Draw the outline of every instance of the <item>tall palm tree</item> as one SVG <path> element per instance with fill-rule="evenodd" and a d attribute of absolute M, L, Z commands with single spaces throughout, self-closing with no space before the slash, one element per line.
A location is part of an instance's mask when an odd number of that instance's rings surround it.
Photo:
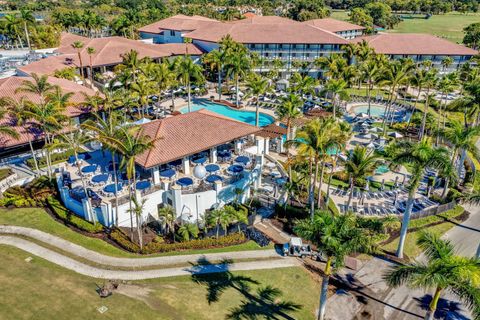
<path fill-rule="evenodd" d="M 465 126 L 471 125 L 475 125 L 479 123 L 480 105 L 480 77 L 478 77 L 473 79 L 467 80 L 463 83 L 462 88 L 463 93 L 461 97 L 454 101 L 449 105 L 449 109 L 459 111 L 464 113 L 464 122 Z M 473 120 L 469 123 L 468 119 Z"/>
<path fill-rule="evenodd" d="M 45 103 L 45 100 L 48 94 L 52 92 L 56 87 L 50 83 L 47 75 L 39 75 L 35 73 L 32 73 L 31 76 L 33 79 L 33 81 L 29 80 L 24 80 L 21 85 L 21 86 L 16 89 L 16 93 L 30 93 L 35 94 L 39 96 L 42 104 Z"/>
<path fill-rule="evenodd" d="M 256 109 L 256 117 L 255 124 L 258 128 L 259 126 L 259 103 L 258 98 L 259 96 L 264 94 L 268 91 L 269 87 L 269 83 L 266 79 L 261 76 L 257 74 L 252 74 L 248 79 L 246 84 L 250 94 L 253 96 L 253 100 L 255 101 Z"/>
<path fill-rule="evenodd" d="M 276 108 L 275 113 L 277 117 L 281 120 L 286 121 L 287 131 L 287 139 L 290 139 L 291 135 L 291 125 L 293 120 L 298 118 L 302 116 L 302 113 L 300 109 L 303 105 L 303 100 L 295 94 L 289 94 L 288 96 L 282 99 L 280 104 Z"/>
<path fill-rule="evenodd" d="M 445 110 L 447 106 L 447 95 L 455 90 L 459 83 L 458 72 L 453 72 L 448 74 L 447 74 L 440 79 L 437 85 L 437 88 L 440 92 L 442 98 L 443 96 L 443 104 L 441 101 L 440 107 L 438 112 L 437 123 L 436 146 L 439 142 L 440 125 L 441 119 L 443 117 L 444 128 L 446 121 L 446 117 Z"/>
<path fill-rule="evenodd" d="M 438 81 L 437 73 L 438 73 L 437 69 L 433 68 L 430 69 L 426 71 L 425 80 L 425 90 L 426 88 L 425 97 L 425 102 L 423 114 L 422 123 L 419 134 L 419 140 L 423 139 L 425 132 L 426 120 L 429 106 L 429 102 L 431 101 L 430 91 L 435 87 Z"/>
<path fill-rule="evenodd" d="M 364 179 L 372 174 L 378 165 L 379 163 L 379 158 L 373 151 L 369 151 L 366 147 L 360 146 L 356 146 L 353 151 L 349 153 L 346 160 L 344 164 L 345 170 L 349 175 L 350 191 L 346 207 L 346 210 L 348 210 L 353 196 L 353 192 L 355 187 L 356 182 L 360 179 Z"/>
<path fill-rule="evenodd" d="M 202 68 L 200 65 L 194 63 L 190 57 L 185 56 L 180 59 L 177 68 L 177 74 L 179 81 L 182 85 L 186 87 L 187 91 L 187 100 L 188 112 L 191 112 L 191 84 L 192 80 L 195 81 L 199 81 L 203 79 Z"/>
<path fill-rule="evenodd" d="M 132 95 L 136 100 L 138 107 L 138 115 L 141 119 L 145 116 L 145 112 L 151 102 L 151 95 L 155 93 L 155 86 L 154 82 L 144 76 L 138 76 L 136 82 L 132 83 L 130 87 Z"/>
<path fill-rule="evenodd" d="M 143 212 L 145 208 L 146 199 L 139 199 L 135 196 L 132 197 L 133 206 L 126 211 L 130 213 L 130 215 L 135 215 L 136 221 L 136 225 L 137 233 L 139 240 L 140 249 L 142 250 L 143 248 L 143 242 L 142 225 L 141 218 L 143 214 Z"/>
<path fill-rule="evenodd" d="M 77 52 L 77 54 L 79 61 L 80 74 L 83 81 L 84 81 L 85 77 L 84 76 L 83 63 L 82 58 L 81 51 L 84 46 L 84 43 L 80 41 L 74 41 L 71 45 Z"/>
<path fill-rule="evenodd" d="M 237 108 L 239 107 L 239 91 L 240 79 L 245 78 L 251 67 L 249 58 L 248 57 L 246 49 L 242 45 L 242 49 L 239 48 L 236 52 L 229 54 L 228 59 L 227 72 L 227 76 L 231 77 L 234 79 L 236 91 L 236 99 L 235 103 Z"/>
<path fill-rule="evenodd" d="M 123 126 L 118 129 L 118 133 L 115 137 L 106 136 L 102 137 L 108 142 L 108 145 L 112 146 L 116 151 L 122 155 L 120 167 L 125 169 L 128 181 L 129 200 L 131 227 L 131 239 L 133 239 L 133 227 L 132 202 L 134 197 L 137 197 L 136 192 L 136 167 L 135 163 L 136 157 L 151 149 L 154 145 L 154 141 L 148 136 L 143 134 L 143 129 L 140 127 Z M 137 218 L 137 225 L 139 224 L 138 217 Z"/>
<path fill-rule="evenodd" d="M 445 72 L 454 62 L 453 58 L 449 56 L 447 56 L 441 61 L 442 69 Z"/>
<path fill-rule="evenodd" d="M 211 226 L 216 226 L 216 237 L 218 240 L 219 236 L 219 227 L 221 226 L 224 231 L 224 235 L 227 235 L 228 231 L 228 227 L 233 220 L 234 218 L 232 215 L 232 211 L 227 209 L 225 207 L 218 209 L 209 211 L 207 215 L 206 220 L 207 224 Z"/>
<path fill-rule="evenodd" d="M 90 87 L 93 88 L 93 72 L 92 57 L 96 52 L 95 48 L 91 47 L 87 47 L 87 53 L 89 57 L 89 69 L 90 83 Z"/>
<path fill-rule="evenodd" d="M 173 242 L 175 242 L 175 230 L 176 214 L 174 209 L 172 206 L 166 205 L 158 210 L 158 214 L 162 227 L 165 231 L 166 234 L 171 233 Z"/>
<path fill-rule="evenodd" d="M 325 85 L 324 91 L 327 92 L 331 94 L 331 102 L 333 110 L 333 118 L 336 119 L 336 115 L 337 103 L 338 103 L 342 100 L 346 100 L 350 97 L 349 96 L 347 89 L 348 84 L 342 79 L 329 79 Z"/>
<path fill-rule="evenodd" d="M 403 215 L 402 225 L 400 235 L 400 239 L 397 251 L 397 256 L 403 259 L 403 250 L 405 241 L 407 234 L 414 198 L 427 168 L 441 170 L 445 170 L 451 165 L 449 157 L 449 152 L 446 148 L 440 147 L 433 147 L 430 139 L 424 139 L 417 143 L 409 141 L 402 141 L 392 144 L 387 147 L 387 154 L 393 164 L 398 165 L 403 165 L 408 164 L 412 169 L 409 181 L 408 191 L 408 198 L 405 211 Z"/>
<path fill-rule="evenodd" d="M 477 140 L 480 135 L 480 126 L 466 127 L 456 120 L 451 120 L 446 128 L 439 133 L 452 146 L 453 150 L 451 161 L 451 166 L 455 168 L 455 162 L 457 159 L 459 151 L 461 151 L 461 155 L 456 167 L 458 177 L 460 175 L 467 152 L 472 153 L 477 158 L 479 154 L 476 144 Z M 449 179 L 446 180 L 442 197 L 446 197 L 448 189 Z"/>
<path fill-rule="evenodd" d="M 359 220 L 354 214 L 334 215 L 326 211 L 317 211 L 312 222 L 310 219 L 298 221 L 294 229 L 295 233 L 314 244 L 320 252 L 326 255 L 327 261 L 323 272 L 320 299 L 319 311 L 317 319 L 323 320 L 324 318 L 327 302 L 329 280 L 335 269 L 340 269 L 344 264 L 344 259 L 349 255 L 355 253 L 368 253 L 373 252 L 374 248 L 372 235 L 371 231 L 364 228 L 359 224 Z"/>
<path fill-rule="evenodd" d="M 96 139 L 101 142 L 104 148 L 110 151 L 111 156 L 113 176 L 115 187 L 115 225 L 118 226 L 119 220 L 119 202 L 117 189 L 118 181 L 116 155 L 119 152 L 116 144 L 117 138 L 121 135 L 120 126 L 121 122 L 119 116 L 115 113 L 111 111 L 106 118 L 97 113 L 92 113 L 95 119 L 90 119 L 81 124 L 82 128 L 87 131 L 92 132 Z M 109 108 L 108 102 L 103 104 L 105 108 Z"/>
<path fill-rule="evenodd" d="M 4 16 L 5 22 L 5 30 L 7 34 L 10 39 L 17 39 L 13 42 L 17 42 L 17 49 L 19 44 L 23 49 L 23 44 L 20 36 L 19 25 L 21 24 L 21 20 L 17 18 L 17 16 L 13 14 L 8 14 Z"/>
<path fill-rule="evenodd" d="M 408 287 L 429 290 L 434 289 L 434 293 L 424 320 L 433 320 L 437 307 L 439 299 L 444 292 L 448 292 L 454 295 L 470 309 L 475 319 L 480 319 L 480 290 L 479 286 L 480 268 L 480 259 L 476 258 L 469 258 L 456 255 L 454 245 L 448 240 L 444 240 L 434 233 L 421 232 L 416 244 L 423 250 L 426 258 L 425 262 L 416 261 L 407 265 L 398 264 L 391 268 L 384 276 L 384 278 L 389 286 L 396 288 L 406 284 Z"/>
<path fill-rule="evenodd" d="M 368 108 L 367 113 L 370 117 L 371 113 L 371 93 L 377 81 L 381 75 L 381 68 L 375 60 L 369 59 L 360 65 L 360 71 L 361 79 L 366 82 L 367 90 L 367 94 Z"/>
<path fill-rule="evenodd" d="M 226 59 L 225 51 L 219 50 L 221 49 L 216 49 L 203 56 L 202 59 L 203 63 L 209 66 L 210 71 L 216 71 L 217 75 L 218 83 L 217 87 L 218 93 L 218 99 L 221 100 L 222 94 L 222 74 L 224 65 L 225 57 Z"/>
<path fill-rule="evenodd" d="M 26 39 L 29 50 L 32 50 L 31 46 L 28 28 L 28 26 L 35 23 L 35 18 L 33 15 L 32 11 L 24 8 L 23 8 L 21 9 L 20 10 L 20 21 L 22 22 Z"/>

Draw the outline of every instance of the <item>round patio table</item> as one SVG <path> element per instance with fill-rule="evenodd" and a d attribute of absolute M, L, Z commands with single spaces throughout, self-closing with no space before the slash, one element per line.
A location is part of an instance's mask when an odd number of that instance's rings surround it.
<path fill-rule="evenodd" d="M 143 190 L 148 189 L 151 185 L 150 181 L 146 180 L 142 180 L 144 181 L 140 181 L 136 183 L 136 189 L 139 190 Z"/>
<path fill-rule="evenodd" d="M 97 166 L 95 165 L 90 165 L 83 167 L 81 170 L 82 173 L 92 173 L 96 171 L 97 170 Z"/>
<path fill-rule="evenodd" d="M 205 170 L 208 172 L 215 172 L 221 169 L 220 168 L 218 165 L 214 164 L 209 164 L 205 166 Z"/>
<path fill-rule="evenodd" d="M 239 173 L 243 172 L 244 168 L 243 166 L 239 165 L 230 165 L 232 166 L 228 167 L 227 171 L 234 173 Z"/>
<path fill-rule="evenodd" d="M 167 169 L 165 170 L 159 172 L 161 173 L 159 173 L 161 177 L 171 178 L 176 174 L 175 170 L 171 169 Z"/>
<path fill-rule="evenodd" d="M 115 193 L 115 184 L 113 183 L 104 187 L 104 192 L 111 193 Z M 123 184 L 119 183 L 117 185 L 117 192 L 120 192 L 122 189 L 122 185 Z"/>
<path fill-rule="evenodd" d="M 250 162 L 250 159 L 246 156 L 240 156 L 236 158 L 235 161 L 236 162 L 246 164 Z"/>
<path fill-rule="evenodd" d="M 199 157 L 201 158 L 192 159 L 192 162 L 196 164 L 202 164 L 206 162 L 207 158 L 205 157 Z"/>
<path fill-rule="evenodd" d="M 106 181 L 108 180 L 109 176 L 108 174 L 98 174 L 100 175 L 96 175 L 92 177 L 91 181 L 95 183 L 107 182 Z"/>
<path fill-rule="evenodd" d="M 182 177 L 184 178 L 181 178 L 177 180 L 177 184 L 183 187 L 184 187 L 188 186 L 193 185 L 193 181 L 192 179 L 187 177 Z"/>
<path fill-rule="evenodd" d="M 221 181 L 224 179 L 221 176 L 213 174 L 214 175 L 211 175 L 207 176 L 205 180 L 210 183 L 213 183 L 217 181 Z"/>

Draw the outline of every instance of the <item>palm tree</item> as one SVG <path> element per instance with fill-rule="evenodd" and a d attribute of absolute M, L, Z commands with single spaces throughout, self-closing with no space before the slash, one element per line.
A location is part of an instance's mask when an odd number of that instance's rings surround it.
<path fill-rule="evenodd" d="M 173 242 L 175 242 L 175 230 L 176 214 L 174 209 L 172 206 L 166 205 L 158 210 L 158 214 L 162 227 L 165 231 L 166 234 L 171 233 Z"/>
<path fill-rule="evenodd" d="M 408 198 L 405 211 L 403 215 L 402 225 L 400 235 L 400 239 L 397 251 L 397 256 L 403 259 L 403 250 L 411 214 L 414 198 L 427 168 L 429 168 L 446 171 L 451 165 L 449 159 L 449 153 L 447 149 L 442 147 L 433 148 L 430 139 L 424 139 L 417 143 L 409 141 L 402 141 L 389 145 L 386 150 L 389 157 L 393 164 L 400 165 L 408 164 L 412 169 L 409 181 L 408 191 Z"/>
<path fill-rule="evenodd" d="M 26 118 L 25 113 L 28 107 L 27 104 L 27 100 L 23 97 L 18 100 L 18 101 L 10 97 L 2 97 L 0 100 L 0 119 L 3 119 L 8 113 L 15 121 L 17 126 L 24 128 L 28 132 L 31 128 L 31 124 L 28 123 L 28 119 Z M 0 133 L 8 136 L 14 139 L 18 139 L 19 137 L 18 133 L 8 125 L 2 124 L 0 127 Z M 28 139 L 30 149 L 35 166 L 36 172 L 39 172 L 38 162 L 36 156 L 35 151 L 33 148 L 33 138 Z M 28 135 L 29 137 L 32 135 Z"/>
<path fill-rule="evenodd" d="M 89 65 L 90 85 L 92 89 L 93 87 L 93 70 L 92 59 L 92 55 L 96 53 L 96 52 L 95 48 L 91 47 L 87 47 L 87 53 L 89 57 Z"/>
<path fill-rule="evenodd" d="M 428 111 L 429 105 L 429 103 L 432 97 L 430 96 L 430 92 L 436 85 L 438 81 L 437 73 L 438 73 L 437 69 L 433 68 L 426 71 L 425 80 L 425 90 L 426 88 L 425 97 L 425 103 L 424 108 L 421 128 L 419 134 L 419 140 L 423 139 L 425 132 L 426 119 Z"/>
<path fill-rule="evenodd" d="M 281 104 L 276 107 L 275 113 L 277 117 L 281 120 L 286 121 L 287 131 L 287 139 L 290 139 L 291 133 L 291 125 L 293 120 L 298 118 L 302 116 L 302 113 L 300 109 L 303 105 L 303 100 L 295 94 L 289 94 L 288 96 L 282 99 Z"/>
<path fill-rule="evenodd" d="M 252 74 L 247 81 L 247 88 L 249 89 L 249 93 L 252 95 L 256 105 L 256 118 L 255 123 L 258 128 L 259 126 L 259 103 L 258 98 L 259 96 L 264 94 L 268 91 L 269 87 L 269 84 L 267 80 L 261 76 L 256 74 Z"/>
<path fill-rule="evenodd" d="M 451 93 L 458 86 L 459 82 L 458 72 L 454 72 L 445 75 L 438 83 L 437 89 L 441 92 L 441 96 L 443 97 L 444 101 L 440 106 L 438 114 L 437 123 L 437 127 L 436 144 L 437 146 L 439 142 L 440 122 L 442 116 L 443 118 L 444 129 L 445 128 L 446 118 L 446 114 L 445 110 L 447 106 L 447 94 Z"/>
<path fill-rule="evenodd" d="M 466 127 L 456 120 L 451 120 L 446 128 L 438 133 L 448 141 L 453 148 L 453 151 L 451 159 L 451 166 L 454 167 L 459 151 L 463 152 L 462 153 L 457 165 L 457 175 L 460 176 L 460 175 L 467 152 L 472 153 L 477 158 L 479 154 L 476 144 L 477 140 L 480 135 L 480 126 Z M 442 196 L 444 198 L 446 197 L 448 189 L 449 179 L 447 179 Z"/>
<path fill-rule="evenodd" d="M 422 232 L 417 240 L 417 244 L 423 251 L 426 258 L 425 262 L 417 261 L 406 265 L 398 264 L 391 268 L 384 276 L 385 281 L 392 287 L 396 288 L 405 284 L 409 287 L 427 290 L 428 289 L 434 289 L 434 293 L 427 312 L 425 316 L 425 320 L 433 320 L 438 302 L 442 294 L 446 291 L 454 295 L 470 309 L 475 319 L 480 319 L 480 289 L 478 285 L 478 280 L 480 276 L 480 259 L 476 258 L 469 258 L 456 255 L 454 245 L 448 240 L 443 240 L 437 235 L 432 233 Z"/>
<path fill-rule="evenodd" d="M 325 85 L 324 91 L 327 92 L 331 94 L 331 102 L 333 110 L 333 118 L 336 119 L 336 110 L 337 102 L 339 102 L 342 100 L 346 100 L 350 97 L 349 96 L 347 89 L 348 84 L 342 79 L 329 79 Z"/>
<path fill-rule="evenodd" d="M 84 47 L 84 43 L 80 41 L 75 41 L 71 44 L 72 48 L 76 49 L 79 62 L 80 74 L 83 81 L 84 81 L 85 78 L 84 77 L 83 65 L 81 53 L 81 49 Z"/>
<path fill-rule="evenodd" d="M 369 151 L 366 147 L 360 146 L 356 146 L 353 151 L 349 153 L 346 160 L 344 164 L 345 170 L 349 175 L 350 191 L 346 207 L 346 210 L 348 210 L 353 196 L 353 192 L 357 181 L 360 179 L 364 179 L 372 174 L 379 163 L 379 158 L 373 151 Z"/>
<path fill-rule="evenodd" d="M 445 57 L 441 62 L 442 68 L 444 72 L 451 66 L 454 62 L 453 58 L 449 56 Z"/>
<path fill-rule="evenodd" d="M 130 213 L 130 215 L 135 215 L 136 219 L 137 235 L 138 235 L 140 248 L 142 251 L 143 247 L 143 243 L 142 226 L 142 222 L 140 221 L 144 210 L 145 208 L 146 199 L 140 199 L 140 202 L 135 195 L 132 199 L 133 203 L 133 206 L 126 211 Z"/>
<path fill-rule="evenodd" d="M 130 87 L 133 97 L 135 98 L 138 105 L 138 115 L 141 119 L 145 116 L 145 112 L 147 109 L 151 101 L 151 95 L 155 92 L 154 83 L 148 79 L 144 76 L 139 76 L 136 82 L 132 83 Z"/>
<path fill-rule="evenodd" d="M 97 113 L 92 113 L 95 119 L 90 119 L 81 124 L 82 128 L 93 133 L 94 133 L 96 139 L 101 142 L 104 148 L 110 151 L 113 170 L 113 175 L 115 187 L 115 225 L 118 226 L 119 212 L 119 205 L 117 188 L 118 184 L 118 180 L 116 159 L 116 155 L 119 151 L 116 143 L 118 138 L 121 134 L 120 118 L 116 113 L 110 112 L 106 118 Z M 108 110 L 110 107 L 108 101 L 104 100 L 103 106 Z"/>
<path fill-rule="evenodd" d="M 180 226 L 177 232 L 183 241 L 188 241 L 192 238 L 194 238 L 194 239 L 198 237 L 199 230 L 197 225 L 193 223 L 185 223 L 181 226 Z"/>
<path fill-rule="evenodd" d="M 217 91 L 218 89 L 218 99 L 221 100 L 222 94 L 222 75 L 225 58 L 226 58 L 225 51 L 219 50 L 221 49 L 216 49 L 203 56 L 202 59 L 203 63 L 209 66 L 210 71 L 216 71 L 217 73 L 218 85 Z"/>
<path fill-rule="evenodd" d="M 33 15 L 32 11 L 27 9 L 22 8 L 21 10 L 20 8 L 20 20 L 23 24 L 23 26 L 27 43 L 29 50 L 31 50 L 30 37 L 29 38 L 28 25 L 30 24 L 34 24 L 35 22 L 35 18 Z"/>
<path fill-rule="evenodd" d="M 370 117 L 371 113 L 371 93 L 378 79 L 381 75 L 381 68 L 375 60 L 369 59 L 360 65 L 360 70 L 361 78 L 366 82 L 367 88 L 367 93 L 368 109 L 367 113 Z"/>
<path fill-rule="evenodd" d="M 206 218 L 207 224 L 211 226 L 216 226 L 216 237 L 218 240 L 219 234 L 219 227 L 221 226 L 224 231 L 224 235 L 228 235 L 228 227 L 233 220 L 234 218 L 232 214 L 232 210 L 228 209 L 229 205 L 219 209 L 209 211 Z"/>
<path fill-rule="evenodd" d="M 48 75 L 39 75 L 35 73 L 32 73 L 31 76 L 33 79 L 33 81 L 27 80 L 23 81 L 20 87 L 17 88 L 16 93 L 30 93 L 35 94 L 39 96 L 42 104 L 44 103 L 47 95 L 54 90 L 55 86 L 51 85 L 48 79 Z"/>
<path fill-rule="evenodd" d="M 231 77 L 234 79 L 236 91 L 236 102 L 235 102 L 237 109 L 239 106 L 239 85 L 240 79 L 245 78 L 247 74 L 251 67 L 249 59 L 247 53 L 246 48 L 242 46 L 242 47 L 238 46 L 238 50 L 229 54 L 228 59 L 227 72 L 227 76 Z"/>
<path fill-rule="evenodd" d="M 198 81 L 203 79 L 202 68 L 201 66 L 194 63 L 190 57 L 185 56 L 180 59 L 177 68 L 177 75 L 179 80 L 182 85 L 186 87 L 187 91 L 187 98 L 188 112 L 191 112 L 191 81 Z"/>
<path fill-rule="evenodd" d="M 17 47 L 17 49 L 19 44 L 23 49 L 23 44 L 20 36 L 19 25 L 21 24 L 21 20 L 16 17 L 17 16 L 12 14 L 8 14 L 4 16 L 5 22 L 5 30 L 7 34 L 10 39 L 14 39 L 16 38 L 18 42 Z"/>
<path fill-rule="evenodd" d="M 462 97 L 454 101 L 449 105 L 449 109 L 456 110 L 464 113 L 464 122 L 465 126 L 469 126 L 468 118 L 472 119 L 471 125 L 479 124 L 478 123 L 480 111 L 480 77 L 465 81 L 463 85 L 462 90 L 463 92 Z"/>
<path fill-rule="evenodd" d="M 154 140 L 152 140 L 146 135 L 144 135 L 142 127 L 135 127 L 123 126 L 118 129 L 118 133 L 115 137 L 106 136 L 102 137 L 108 142 L 108 145 L 112 146 L 116 151 L 122 155 L 120 167 L 125 169 L 128 181 L 129 198 L 131 227 L 131 239 L 133 239 L 133 230 L 132 201 L 135 196 L 136 198 L 136 168 L 135 163 L 136 157 L 142 154 L 154 146 Z"/>
<path fill-rule="evenodd" d="M 319 313 L 317 319 L 323 320 L 324 318 L 327 301 L 327 297 L 329 280 L 335 269 L 341 268 L 344 264 L 344 259 L 349 255 L 355 253 L 369 253 L 374 250 L 372 233 L 359 224 L 359 218 L 352 214 L 348 213 L 344 215 L 333 215 L 327 211 L 317 211 L 313 220 L 307 219 L 298 221 L 294 229 L 295 233 L 314 244 L 320 252 L 326 255 L 327 261 L 323 272 L 320 299 Z"/>

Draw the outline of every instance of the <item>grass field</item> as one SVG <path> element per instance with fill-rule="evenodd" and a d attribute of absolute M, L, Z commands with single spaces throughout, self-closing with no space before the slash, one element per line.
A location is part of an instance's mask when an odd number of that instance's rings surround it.
<path fill-rule="evenodd" d="M 392 30 L 388 30 L 388 32 L 399 33 L 429 33 L 444 38 L 453 42 L 461 42 L 463 38 L 463 28 L 472 23 L 480 22 L 480 13 L 470 13 L 464 14 L 455 12 L 442 15 L 435 15 L 428 19 L 405 19 Z M 348 20 L 348 13 L 345 11 L 333 11 L 331 17 L 342 20 Z"/>
<path fill-rule="evenodd" d="M 95 291 L 97 284 L 102 285 L 103 281 L 86 277 L 62 268 L 34 256 L 31 262 L 24 261 L 30 255 L 20 250 L 6 246 L 0 246 L 0 281 L 2 285 L 0 292 L 1 305 L 0 312 L 0 319 L 8 320 L 33 319 L 196 319 L 224 319 L 230 309 L 240 305 L 246 298 L 231 287 L 227 287 L 216 302 L 208 303 L 206 297 L 208 291 L 205 283 L 194 283 L 190 277 L 177 277 L 135 282 L 129 282 L 122 290 L 126 295 L 117 292 L 105 299 L 100 299 Z M 318 298 L 319 286 L 303 268 L 286 268 L 280 269 L 236 272 L 232 275 L 248 277 L 260 284 L 252 286 L 252 294 L 256 287 L 270 285 L 282 291 L 281 298 L 302 305 L 301 309 L 289 314 L 295 319 L 313 319 Z M 109 310 L 101 315 L 96 309 L 105 305 Z M 208 280 L 216 281 L 220 275 L 216 275 Z"/>
<path fill-rule="evenodd" d="M 107 255 L 121 257 L 130 257 L 137 258 L 141 256 L 124 251 L 102 240 L 85 236 L 74 231 L 62 224 L 56 221 L 42 209 L 34 208 L 21 208 L 17 209 L 0 209 L 0 224 L 4 224 L 34 228 L 62 238 L 91 250 Z M 221 248 L 202 250 L 197 250 L 173 252 L 151 255 L 152 256 L 160 256 L 184 254 L 225 252 L 230 251 L 239 251 L 264 249 L 259 246 L 253 241 L 249 241 L 243 244 Z M 264 248 L 270 249 L 273 247 L 269 246 Z"/>

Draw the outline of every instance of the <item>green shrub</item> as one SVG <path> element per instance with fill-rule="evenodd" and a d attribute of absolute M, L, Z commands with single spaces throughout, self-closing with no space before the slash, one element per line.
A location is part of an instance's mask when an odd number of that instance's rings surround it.
<path fill-rule="evenodd" d="M 130 241 L 129 237 L 122 231 L 120 229 L 114 228 L 109 235 L 110 239 L 116 242 L 119 246 L 128 251 L 133 252 L 140 252 L 140 247 L 136 244 Z"/>
<path fill-rule="evenodd" d="M 206 249 L 223 247 L 235 245 L 243 243 L 247 241 L 247 239 L 243 233 L 235 233 L 222 237 L 220 237 L 217 239 L 213 237 L 210 238 L 198 239 L 182 242 L 174 243 L 170 243 L 170 244 L 153 241 L 149 243 L 143 248 L 142 252 L 147 254 L 167 252 L 176 251 L 187 250 L 196 249 L 194 250 L 202 249 Z M 123 245 L 119 243 L 124 248 L 131 251 L 132 250 L 128 249 L 126 244 Z M 133 244 L 132 249 L 135 249 L 136 244 Z M 124 241 L 124 238 L 121 240 Z"/>
<path fill-rule="evenodd" d="M 69 224 L 89 233 L 97 233 L 103 231 L 103 227 L 100 223 L 95 224 L 95 225 L 72 213 L 61 204 L 60 201 L 53 197 L 49 197 L 47 201 L 49 207 L 57 217 Z"/>
<path fill-rule="evenodd" d="M 464 210 L 463 206 L 457 205 L 452 209 L 448 210 L 442 213 L 437 215 L 433 215 L 421 218 L 416 219 L 412 219 L 409 224 L 409 229 L 416 228 L 420 228 L 433 223 L 444 222 L 446 218 L 447 219 L 454 219 L 463 214 Z"/>
<path fill-rule="evenodd" d="M 33 180 L 25 186 L 14 186 L 9 188 L 3 193 L 3 197 L 0 201 L 0 206 L 9 207 L 7 206 L 24 207 L 28 207 L 41 206 L 45 204 L 47 198 L 51 197 L 56 194 L 55 183 L 46 176 L 42 176 Z"/>
<path fill-rule="evenodd" d="M 57 153 L 53 153 L 50 155 L 51 159 L 51 165 L 66 161 L 70 156 L 74 155 L 73 149 L 72 151 L 71 149 L 66 151 Z M 46 164 L 46 159 L 45 157 L 41 157 L 36 159 L 39 167 L 44 167 L 48 164 Z M 35 166 L 33 158 L 26 160 L 26 164 L 31 168 L 34 170 Z"/>

